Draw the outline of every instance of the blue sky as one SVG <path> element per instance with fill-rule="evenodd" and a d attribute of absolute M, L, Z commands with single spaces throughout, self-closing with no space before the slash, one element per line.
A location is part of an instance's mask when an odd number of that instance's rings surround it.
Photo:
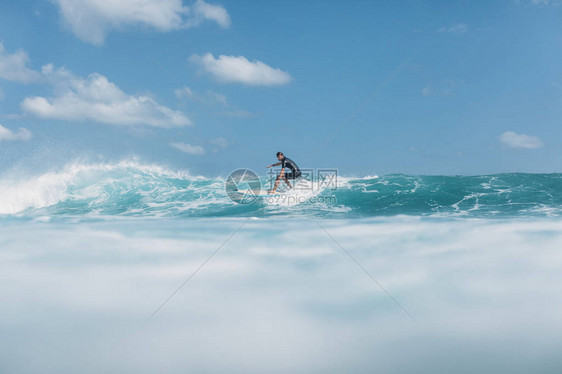
<path fill-rule="evenodd" d="M 463 1 L 271 1 L 142 1 L 76 0 L 31 1 L 3 2 L 0 17 L 0 170 L 50 168 L 76 161 L 93 162 L 136 158 L 144 162 L 164 164 L 205 175 L 225 175 L 234 168 L 247 167 L 266 173 L 264 167 L 275 161 L 274 154 L 281 149 L 303 167 L 332 167 L 347 175 L 400 173 L 419 174 L 472 174 L 506 172 L 560 172 L 562 96 L 562 5 L 548 0 Z M 358 107 L 403 64 L 401 68 L 383 88 L 357 112 Z M 159 67 L 158 62 L 205 108 L 201 108 Z M 351 114 L 356 113 L 321 150 L 314 152 Z"/>

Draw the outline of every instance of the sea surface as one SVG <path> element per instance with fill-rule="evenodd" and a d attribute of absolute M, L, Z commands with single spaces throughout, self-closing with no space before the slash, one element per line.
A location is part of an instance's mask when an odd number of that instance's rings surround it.
<path fill-rule="evenodd" d="M 210 178 L 132 160 L 112 163 L 73 163 L 56 170 L 30 175 L 14 170 L 0 173 L 0 373 L 515 373 L 562 373 L 562 174 L 505 174 L 476 176 L 340 175 L 326 183 L 312 180 L 277 196 L 237 201 L 226 177 Z M 261 188 L 270 188 L 267 175 L 263 175 Z"/>

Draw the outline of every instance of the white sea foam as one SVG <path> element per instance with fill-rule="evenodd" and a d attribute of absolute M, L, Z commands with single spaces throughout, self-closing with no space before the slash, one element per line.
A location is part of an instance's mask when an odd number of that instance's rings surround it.
<path fill-rule="evenodd" d="M 114 163 L 72 163 L 56 171 L 47 172 L 37 176 L 26 176 L 14 171 L 5 174 L 0 181 L 0 214 L 16 214 L 31 208 L 42 208 L 56 204 L 69 198 L 69 188 L 81 183 L 84 188 L 78 189 L 73 198 L 95 198 L 99 201 L 104 200 L 103 185 L 97 182 L 111 182 L 115 181 L 111 176 L 103 173 L 118 171 L 130 171 L 133 178 L 139 173 L 160 177 L 197 180 L 205 180 L 205 178 L 192 176 L 186 171 L 173 171 L 158 165 L 148 164 L 142 164 L 136 161 L 126 160 Z"/>
<path fill-rule="evenodd" d="M 21 181 L 3 179 L 0 183 L 0 214 L 13 214 L 21 212 L 29 208 L 39 208 L 55 204 L 65 199 L 67 195 L 66 190 L 68 183 L 72 178 L 72 174 L 66 173 L 47 173 L 40 176 Z"/>
<path fill-rule="evenodd" d="M 42 222 L 0 225 L 0 284 L 7 285 L 0 293 L 0 330 L 5 343 L 0 353 L 0 366 L 21 374 L 48 371 L 64 374 L 83 371 L 132 373 L 149 372 L 263 372 L 264 365 L 273 363 L 270 372 L 382 372 L 529 373 L 545 367 L 560 371 L 559 348 L 562 344 L 561 294 L 562 290 L 562 221 L 549 219 L 531 220 L 465 220 L 452 221 L 405 217 L 363 220 L 319 220 L 320 225 L 307 219 L 259 219 L 249 221 L 238 231 L 245 218 L 182 221 L 123 218 L 107 222 L 71 224 Z M 148 321 L 148 317 L 181 285 L 185 285 Z M 210 261 L 206 261 L 216 248 L 221 249 Z M 417 319 L 413 322 L 400 306 Z"/>
<path fill-rule="evenodd" d="M 44 216 L 55 215 L 62 217 L 70 215 L 128 215 L 162 217 L 167 216 L 241 216 L 251 211 L 258 216 L 293 214 L 338 215 L 343 218 L 348 211 L 354 216 L 398 215 L 403 214 L 449 216 L 557 216 L 562 213 L 557 199 L 562 186 L 557 175 L 536 176 L 522 175 L 467 177 L 433 177 L 398 175 L 380 177 L 372 176 L 353 178 L 338 175 L 337 184 L 304 186 L 302 181 L 292 190 L 285 191 L 283 183 L 279 189 L 280 195 L 257 198 L 253 206 L 244 206 L 229 199 L 224 179 L 196 177 L 185 171 L 175 171 L 158 165 L 142 164 L 135 160 L 92 164 L 76 162 L 60 169 L 33 176 L 6 172 L 0 179 L 0 215 Z M 485 181 L 495 181 L 493 185 L 486 185 Z"/>

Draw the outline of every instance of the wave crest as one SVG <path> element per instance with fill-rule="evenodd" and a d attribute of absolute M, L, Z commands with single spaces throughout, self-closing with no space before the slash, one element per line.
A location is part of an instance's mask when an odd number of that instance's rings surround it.
<path fill-rule="evenodd" d="M 147 165 L 134 161 L 122 161 L 115 163 L 103 163 L 91 164 L 73 163 L 68 165 L 61 170 L 49 172 L 36 176 L 27 177 L 17 176 L 4 176 L 0 182 L 0 214 L 17 214 L 27 210 L 44 208 L 65 202 L 69 203 L 82 201 L 91 207 L 98 205 L 103 202 L 110 202 L 113 198 L 113 203 L 117 203 L 115 197 L 124 197 L 129 193 L 135 193 L 146 194 L 151 192 L 158 193 L 169 193 L 176 181 L 206 181 L 204 177 L 192 177 L 187 171 L 173 171 L 158 165 Z"/>
<path fill-rule="evenodd" d="M 0 181 L 0 215 L 33 216 L 68 216 L 85 215 L 106 216 L 125 215 L 159 217 L 208 216 L 253 216 L 258 217 L 279 215 L 349 217 L 363 217 L 401 215 L 481 217 L 536 216 L 562 216 L 562 174 L 505 174 L 485 176 L 416 176 L 402 175 L 370 176 L 359 178 L 338 176 L 337 188 L 312 191 L 291 191 L 284 194 L 284 199 L 259 199 L 253 204 L 237 204 L 231 201 L 225 193 L 225 179 L 194 176 L 183 170 L 173 170 L 157 165 L 140 163 L 136 161 L 122 161 L 115 163 L 99 163 L 95 164 L 73 163 L 57 171 L 29 177 L 1 176 Z M 267 189 L 267 181 L 261 184 Z"/>

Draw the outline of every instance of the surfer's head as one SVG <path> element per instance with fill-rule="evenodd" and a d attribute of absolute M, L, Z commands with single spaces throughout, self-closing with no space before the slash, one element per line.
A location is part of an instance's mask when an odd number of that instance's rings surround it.
<path fill-rule="evenodd" d="M 277 152 L 277 158 L 278 160 L 282 160 L 284 158 L 284 154 L 281 152 Z"/>

